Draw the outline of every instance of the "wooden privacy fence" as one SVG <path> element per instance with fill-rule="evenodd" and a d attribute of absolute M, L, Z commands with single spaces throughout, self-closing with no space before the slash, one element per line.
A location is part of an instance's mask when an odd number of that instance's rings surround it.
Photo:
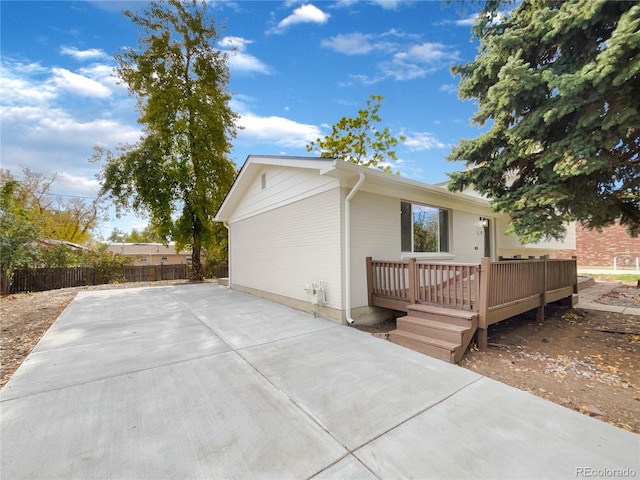
<path fill-rule="evenodd" d="M 221 263 L 216 266 L 214 270 L 214 276 L 217 278 L 227 278 L 229 274 L 229 268 L 227 263 Z"/>
<path fill-rule="evenodd" d="M 8 293 L 33 292 L 79 286 L 107 284 L 114 282 L 134 282 L 168 280 L 187 279 L 189 273 L 188 266 L 184 264 L 174 265 L 132 266 L 125 266 L 119 271 L 106 272 L 102 269 L 90 267 L 22 269 L 14 271 Z"/>
<path fill-rule="evenodd" d="M 548 258 L 491 262 L 489 258 L 483 258 L 481 264 L 460 264 L 423 262 L 413 259 L 402 261 L 380 261 L 367 257 L 367 276 L 369 305 L 405 311 L 409 304 L 424 303 L 450 308 L 477 311 L 479 315 L 479 342 L 481 348 L 486 346 L 486 331 L 489 325 L 533 309 L 538 309 L 538 316 L 541 320 L 544 315 L 544 306 L 548 303 L 572 296 L 577 292 L 577 259 L 559 260 Z"/>

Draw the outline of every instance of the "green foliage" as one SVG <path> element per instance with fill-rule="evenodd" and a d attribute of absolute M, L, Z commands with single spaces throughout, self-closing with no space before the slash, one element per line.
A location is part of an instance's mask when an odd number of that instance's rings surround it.
<path fill-rule="evenodd" d="M 582 220 L 588 227 L 600 229 L 619 220 L 634 237 L 640 232 L 640 5 L 635 2 L 617 2 L 600 0 L 553 1 L 533 0 L 520 3 L 509 15 L 498 17 L 498 1 L 487 2 L 473 30 L 480 39 L 480 53 L 473 62 L 453 67 L 453 73 L 460 76 L 459 97 L 477 100 L 478 109 L 471 122 L 481 126 L 490 125 L 489 131 L 472 140 L 462 140 L 449 156 L 450 160 L 465 162 L 467 170 L 451 174 L 450 190 L 460 190 L 469 186 L 492 199 L 494 209 L 511 215 L 511 229 L 525 242 L 537 241 L 545 237 L 561 238 L 565 232 L 565 221 Z"/>
<path fill-rule="evenodd" d="M 145 136 L 138 144 L 122 146 L 117 155 L 97 147 L 93 159 L 107 162 L 101 174 L 102 193 L 114 199 L 117 210 L 132 209 L 140 215 L 148 215 L 151 229 L 163 242 L 174 241 L 178 249 L 191 245 L 193 262 L 192 278 L 202 279 L 201 249 L 216 245 L 217 238 L 213 218 L 235 176 L 235 165 L 228 159 L 237 117 L 228 104 L 232 97 L 227 91 L 229 76 L 226 54 L 214 47 L 218 36 L 213 18 L 207 16 L 206 5 L 194 1 L 169 0 L 163 4 L 152 2 L 141 15 L 128 11 L 124 14 L 142 29 L 137 50 L 129 47 L 116 57 L 119 64 L 116 70 L 119 78 L 138 99 L 139 120 L 145 127 Z"/>
<path fill-rule="evenodd" d="M 103 283 L 108 283 L 119 282 L 123 280 L 123 266 L 133 265 L 133 259 L 129 257 L 111 252 L 106 250 L 106 245 L 102 245 L 90 250 L 75 250 L 64 244 L 59 244 L 55 245 L 39 245 L 37 248 L 37 258 L 27 266 L 34 268 L 60 268 L 87 267 L 93 269 L 93 275 Z"/>
<path fill-rule="evenodd" d="M 38 261 L 30 266 L 34 267 L 59 268 L 66 268 L 80 266 L 82 265 L 82 261 L 83 251 L 75 250 L 64 244 L 56 244 L 52 245 L 42 245 L 38 247 Z"/>
<path fill-rule="evenodd" d="M 16 180 L 2 176 L 0 184 L 0 293 L 6 293 L 11 281 L 14 269 L 29 266 L 38 256 L 37 241 L 41 233 L 36 226 L 29 219 L 25 211 L 17 201 L 20 184 Z"/>
<path fill-rule="evenodd" d="M 119 243 L 123 242 L 128 243 L 161 243 L 162 239 L 156 234 L 152 230 L 150 226 L 147 226 L 139 232 L 137 229 L 132 229 L 131 232 L 127 233 L 116 228 L 114 228 L 108 239 L 112 243 Z"/>
<path fill-rule="evenodd" d="M 96 277 L 101 279 L 105 283 L 111 283 L 123 281 L 123 266 L 133 265 L 133 259 L 119 254 L 115 254 L 106 250 L 106 244 L 96 249 L 83 252 L 82 257 L 82 266 L 94 268 L 96 272 Z"/>
<path fill-rule="evenodd" d="M 640 275 L 631 273 L 623 274 L 609 274 L 593 272 L 585 273 L 584 276 L 593 277 L 600 280 L 617 281 L 626 282 L 630 282 L 637 285 L 637 281 L 640 280 Z"/>
<path fill-rule="evenodd" d="M 405 141 L 404 135 L 398 138 L 392 137 L 387 126 L 381 130 L 376 129 L 375 124 L 381 122 L 381 117 L 377 115 L 384 97 L 379 95 L 371 95 L 366 104 L 366 109 L 359 109 L 357 117 L 344 117 L 333 126 L 331 134 L 326 136 L 322 139 L 317 139 L 306 146 L 307 152 L 317 152 L 323 158 L 334 158 L 369 167 L 375 167 L 383 171 L 391 173 L 392 169 L 388 162 L 397 160 L 395 148 L 399 141 Z"/>
<path fill-rule="evenodd" d="M 114 227 L 112 231 L 108 237 L 107 238 L 108 241 L 112 243 L 117 243 L 125 241 L 123 239 L 125 235 L 124 231 Z"/>
<path fill-rule="evenodd" d="M 423 210 L 413 214 L 413 218 L 414 252 L 438 252 L 438 233 L 439 221 L 437 209 Z"/>

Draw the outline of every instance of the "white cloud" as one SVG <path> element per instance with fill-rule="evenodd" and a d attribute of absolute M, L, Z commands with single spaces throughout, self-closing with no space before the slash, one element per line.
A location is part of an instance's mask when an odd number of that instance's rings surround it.
<path fill-rule="evenodd" d="M 349 55 L 367 54 L 376 48 L 375 44 L 371 42 L 374 36 L 367 34 L 357 33 L 343 34 L 339 34 L 333 37 L 326 39 L 321 42 L 321 46 Z"/>
<path fill-rule="evenodd" d="M 403 143 L 410 151 L 422 151 L 440 148 L 445 148 L 448 146 L 442 142 L 431 132 L 411 132 L 402 134 L 407 138 Z"/>
<path fill-rule="evenodd" d="M 414 2 L 414 0 L 374 0 L 370 2 L 375 4 L 386 10 L 396 10 L 400 5 L 405 4 L 410 4 Z M 360 2 L 362 0 L 338 0 L 336 3 L 336 8 L 345 8 L 350 7 Z"/>
<path fill-rule="evenodd" d="M 110 75 L 110 67 L 103 65 L 92 65 L 75 72 L 59 68 L 45 68 L 35 64 L 27 64 L 3 60 L 0 72 L 0 120 L 3 168 L 19 171 L 23 166 L 44 174 L 59 173 L 66 184 L 75 186 L 82 194 L 95 187 L 93 177 L 100 167 L 86 161 L 93 154 L 92 146 L 98 142 L 113 150 L 121 143 L 135 143 L 140 135 L 140 130 L 131 114 L 132 108 L 121 108 L 130 101 L 124 89 L 112 91 L 100 82 L 107 84 L 114 81 Z M 80 104 L 84 107 L 90 104 L 90 109 L 75 110 L 76 102 L 61 94 L 68 90 L 84 96 Z M 85 184 L 72 178 L 86 179 Z M 122 110 L 125 117 L 118 117 Z"/>
<path fill-rule="evenodd" d="M 104 64 L 92 64 L 92 65 L 78 69 L 78 73 L 95 81 L 110 89 L 112 92 L 117 89 L 124 93 L 128 90 L 126 84 L 118 84 L 119 81 L 114 74 L 113 67 L 112 65 Z"/>
<path fill-rule="evenodd" d="M 460 26 L 465 26 L 469 27 L 474 25 L 478 17 L 477 13 L 469 16 L 465 18 L 455 21 L 454 22 L 455 25 Z"/>
<path fill-rule="evenodd" d="M 394 60 L 390 62 L 385 62 L 380 64 L 381 76 L 378 77 L 376 81 L 380 81 L 389 78 L 393 78 L 399 81 L 405 81 L 423 77 L 429 72 L 424 66 L 414 63 Z"/>
<path fill-rule="evenodd" d="M 95 177 L 92 179 L 64 172 L 60 172 L 56 177 L 55 183 L 52 187 L 56 190 L 72 191 L 77 194 L 84 194 L 88 196 L 96 196 L 101 187 L 99 182 Z"/>
<path fill-rule="evenodd" d="M 369 54 L 376 51 L 386 55 L 385 59 L 376 65 L 377 72 L 373 74 L 349 74 L 350 81 L 342 83 L 347 86 L 356 83 L 371 85 L 390 78 L 400 81 L 405 81 L 423 77 L 432 72 L 450 63 L 459 59 L 459 52 L 442 43 L 430 42 L 415 43 L 418 36 L 391 29 L 387 32 L 376 35 L 357 32 L 346 34 L 340 34 L 322 41 L 322 46 L 347 55 L 358 55 Z"/>
<path fill-rule="evenodd" d="M 64 55 L 70 56 L 80 61 L 98 59 L 106 59 L 110 57 L 102 50 L 94 48 L 85 50 L 78 50 L 77 48 L 73 47 L 62 46 L 60 49 L 60 53 Z"/>
<path fill-rule="evenodd" d="M 259 73 L 268 75 L 273 73 L 271 68 L 256 57 L 246 53 L 247 46 L 255 42 L 246 38 L 232 36 L 228 36 L 221 39 L 217 46 L 228 51 L 228 61 L 230 70 L 242 73 Z"/>
<path fill-rule="evenodd" d="M 357 32 L 345 34 L 339 34 L 324 40 L 320 43 L 323 47 L 332 49 L 337 52 L 349 55 L 358 55 L 370 53 L 374 51 L 381 51 L 389 54 L 397 51 L 403 47 L 401 42 L 410 39 L 420 38 L 416 35 L 403 33 L 394 29 L 388 31 L 377 35 Z"/>
<path fill-rule="evenodd" d="M 34 85 L 21 78 L 12 78 L 3 74 L 0 78 L 0 91 L 2 95 L 2 103 L 5 105 L 35 105 L 44 103 L 54 98 L 56 95 L 52 88 L 40 85 Z"/>
<path fill-rule="evenodd" d="M 411 3 L 404 0 L 373 0 L 373 4 L 374 3 L 387 10 L 395 10 L 400 4 L 407 3 Z"/>
<path fill-rule="evenodd" d="M 438 90 L 443 92 L 450 93 L 457 93 L 459 87 L 455 84 L 444 84 L 440 86 Z"/>
<path fill-rule="evenodd" d="M 281 146 L 302 148 L 311 141 L 316 140 L 321 134 L 320 129 L 314 125 L 299 123 L 289 119 L 276 116 L 262 117 L 249 113 L 241 115 L 237 125 L 244 127 L 238 131 L 238 138 L 258 141 L 261 143 L 268 143 Z"/>
<path fill-rule="evenodd" d="M 335 5 L 336 8 L 346 8 L 358 3 L 359 0 L 338 0 Z"/>
<path fill-rule="evenodd" d="M 140 138 L 140 131 L 117 121 L 108 119 L 99 119 L 83 122 L 70 117 L 60 111 L 53 115 L 41 119 L 31 135 L 39 134 L 40 138 L 60 144 L 66 142 L 76 143 L 78 139 L 82 139 L 83 143 L 91 147 L 99 142 L 108 145 L 110 149 L 115 147 L 120 143 L 134 143 Z M 56 137 L 61 140 L 55 141 Z"/>
<path fill-rule="evenodd" d="M 218 46 L 224 49 L 235 49 L 238 51 L 245 51 L 247 45 L 254 43 L 254 41 L 240 37 L 234 36 L 225 36 L 218 42 Z"/>
<path fill-rule="evenodd" d="M 448 51 L 448 47 L 440 43 L 427 42 L 417 45 L 412 45 L 408 50 L 394 54 L 394 62 L 414 62 L 423 64 L 439 62 L 445 59 L 453 59 L 458 57 L 458 53 Z"/>
<path fill-rule="evenodd" d="M 327 22 L 330 16 L 330 14 L 324 12 L 318 8 L 311 4 L 307 4 L 295 9 L 293 13 L 279 22 L 276 28 L 270 30 L 269 33 L 280 33 L 293 25 L 303 23 L 308 23 L 323 24 Z"/>
<path fill-rule="evenodd" d="M 54 67 L 52 70 L 53 75 L 52 82 L 57 88 L 83 96 L 103 98 L 111 96 L 111 90 L 99 82 L 85 76 L 75 73 L 63 68 Z"/>
<path fill-rule="evenodd" d="M 393 78 L 400 81 L 410 80 L 423 77 L 449 63 L 459 58 L 459 52 L 450 50 L 448 46 L 440 43 L 425 42 L 421 44 L 415 44 L 400 52 L 395 53 L 390 61 L 383 62 L 379 65 L 382 73 L 382 79 L 387 78 Z"/>

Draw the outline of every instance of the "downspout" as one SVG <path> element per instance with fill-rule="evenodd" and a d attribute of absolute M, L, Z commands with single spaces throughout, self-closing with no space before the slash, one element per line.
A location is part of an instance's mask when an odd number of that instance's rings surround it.
<path fill-rule="evenodd" d="M 231 252 L 230 231 L 230 227 L 227 222 L 223 222 L 224 227 L 227 229 L 228 233 L 228 278 L 227 276 L 228 283 L 227 287 L 230 291 L 231 287 Z"/>
<path fill-rule="evenodd" d="M 365 175 L 362 171 L 359 175 L 359 179 L 355 186 L 351 190 L 345 199 L 345 308 L 346 320 L 349 325 L 353 324 L 354 320 L 351 316 L 351 263 L 351 253 L 350 230 L 350 201 L 357 192 L 365 180 Z"/>

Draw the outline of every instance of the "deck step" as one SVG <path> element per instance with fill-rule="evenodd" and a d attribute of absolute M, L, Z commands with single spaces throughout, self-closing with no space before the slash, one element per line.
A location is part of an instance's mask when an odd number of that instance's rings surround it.
<path fill-rule="evenodd" d="M 416 317 L 410 315 L 403 317 L 396 318 L 397 325 L 397 329 L 408 332 L 424 336 L 447 341 L 458 344 L 462 343 L 463 334 L 471 328 L 469 322 L 464 326 L 431 319 Z"/>
<path fill-rule="evenodd" d="M 447 308 L 426 304 L 413 304 L 407 306 L 407 312 L 409 316 L 433 320 L 437 320 L 448 323 L 461 326 L 468 327 L 471 322 L 477 321 L 479 314 L 477 311 L 453 309 L 454 308 Z"/>
<path fill-rule="evenodd" d="M 409 348 L 413 350 L 450 363 L 454 363 L 457 350 L 461 348 L 460 344 L 446 341 L 396 329 L 390 332 L 390 340 L 394 343 Z"/>

